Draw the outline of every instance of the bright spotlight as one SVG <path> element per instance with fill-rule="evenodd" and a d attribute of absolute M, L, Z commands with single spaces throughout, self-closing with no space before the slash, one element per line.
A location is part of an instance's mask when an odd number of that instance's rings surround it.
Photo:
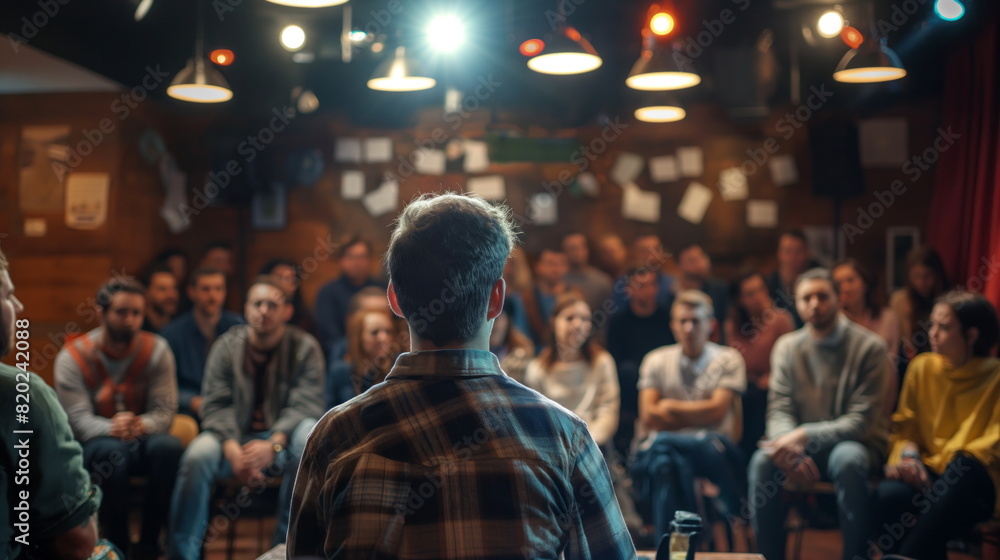
<path fill-rule="evenodd" d="M 289 25 L 282 29 L 280 36 L 280 41 L 283 47 L 289 51 L 296 51 L 302 48 L 306 38 L 304 30 L 300 27 L 295 25 Z"/>
<path fill-rule="evenodd" d="M 818 21 L 817 28 L 820 35 L 826 38 L 831 38 L 839 35 L 844 26 L 844 18 L 840 12 L 833 10 L 829 10 L 822 14 Z"/>
<path fill-rule="evenodd" d="M 954 21 L 960 19 L 965 14 L 965 7 L 960 0 L 936 0 L 934 7 L 936 14 L 941 18 L 947 21 Z"/>
<path fill-rule="evenodd" d="M 664 36 L 673 31 L 675 25 L 674 18 L 669 13 L 661 12 L 654 15 L 650 20 L 650 28 L 653 33 L 659 36 Z"/>
<path fill-rule="evenodd" d="M 464 43 L 466 34 L 464 25 L 455 15 L 445 15 L 434 18 L 429 25 L 426 32 L 427 40 L 434 49 L 443 52 L 452 52 Z"/>

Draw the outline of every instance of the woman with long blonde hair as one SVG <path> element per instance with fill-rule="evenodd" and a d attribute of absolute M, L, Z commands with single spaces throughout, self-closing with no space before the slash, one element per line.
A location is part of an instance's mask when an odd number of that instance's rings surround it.
<path fill-rule="evenodd" d="M 360 309 L 349 317 L 346 326 L 348 349 L 344 359 L 331 362 L 328 372 L 326 392 L 328 407 L 336 406 L 362 393 L 372 386 L 383 381 L 394 363 L 402 348 L 399 341 L 399 330 L 394 316 L 386 309 Z"/>

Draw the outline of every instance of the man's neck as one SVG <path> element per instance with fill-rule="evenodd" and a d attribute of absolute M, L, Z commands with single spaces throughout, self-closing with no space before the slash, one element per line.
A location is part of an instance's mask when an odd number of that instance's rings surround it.
<path fill-rule="evenodd" d="M 221 319 L 221 309 L 213 313 L 195 308 L 193 312 L 193 316 L 197 326 L 206 339 L 214 339 L 217 326 Z"/>
<path fill-rule="evenodd" d="M 538 284 L 538 288 L 540 292 L 544 295 L 552 296 L 557 295 L 563 291 L 564 291 L 563 286 L 564 285 L 562 281 L 552 283 L 541 280 L 539 280 Z"/>
<path fill-rule="evenodd" d="M 480 350 L 489 351 L 489 336 L 492 329 L 492 321 L 488 323 L 489 328 L 483 328 L 471 339 L 465 342 L 450 342 L 443 345 L 438 345 L 431 341 L 420 337 L 410 326 L 410 352 L 417 352 L 443 350 Z"/>
<path fill-rule="evenodd" d="M 630 307 L 633 313 L 634 314 L 639 317 L 648 317 L 653 315 L 658 307 L 655 300 L 648 302 L 644 302 L 633 299 L 630 303 Z"/>
<path fill-rule="evenodd" d="M 704 345 L 700 347 L 696 348 L 687 348 L 682 345 L 682 352 L 689 360 L 695 361 L 699 359 L 704 353 L 705 349 Z"/>
<path fill-rule="evenodd" d="M 270 333 L 262 335 L 254 330 L 253 328 L 249 329 L 249 336 L 248 340 L 252 347 L 259 351 L 267 351 L 276 348 L 280 342 L 287 328 L 283 324 L 281 327 Z"/>
<path fill-rule="evenodd" d="M 810 334 L 814 339 L 819 340 L 825 339 L 834 333 L 838 324 L 838 320 L 836 317 L 829 325 L 818 328 L 811 323 L 807 323 L 807 327 Z"/>
<path fill-rule="evenodd" d="M 128 351 L 131 347 L 132 341 L 117 341 L 110 337 L 106 328 L 103 328 L 100 336 L 100 346 L 109 357 L 116 358 L 126 355 Z"/>

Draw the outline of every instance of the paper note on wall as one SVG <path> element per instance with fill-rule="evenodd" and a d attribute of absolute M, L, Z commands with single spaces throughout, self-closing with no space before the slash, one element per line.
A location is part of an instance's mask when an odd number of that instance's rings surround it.
<path fill-rule="evenodd" d="M 649 161 L 649 166 L 650 176 L 653 181 L 660 183 L 677 181 L 680 177 L 677 160 L 675 156 L 669 155 L 653 157 Z"/>
<path fill-rule="evenodd" d="M 623 186 L 633 182 L 640 174 L 644 165 L 644 161 L 642 157 L 636 154 L 627 152 L 623 152 L 617 158 L 609 174 L 612 180 L 616 183 Z"/>
<path fill-rule="evenodd" d="M 66 187 L 66 226 L 75 229 L 86 230 L 98 228 L 105 223 L 107 217 L 110 177 L 105 173 L 72 173 L 67 180 Z"/>
<path fill-rule="evenodd" d="M 362 148 L 360 140 L 356 138 L 338 138 L 335 144 L 335 151 L 334 158 L 336 162 L 341 162 L 360 163 L 362 160 Z"/>
<path fill-rule="evenodd" d="M 558 219 L 557 199 L 549 193 L 541 193 L 528 197 L 527 211 L 528 217 L 535 225 L 550 225 L 556 223 Z"/>
<path fill-rule="evenodd" d="M 354 200 L 362 198 L 365 193 L 365 177 L 362 171 L 358 170 L 347 170 L 342 173 L 341 184 L 341 195 L 344 200 Z"/>
<path fill-rule="evenodd" d="M 658 223 L 660 218 L 661 198 L 660 194 L 655 192 L 642 190 L 636 185 L 631 183 L 623 186 L 622 213 L 625 218 L 648 223 Z"/>
<path fill-rule="evenodd" d="M 792 185 L 798 182 L 799 178 L 794 158 L 789 155 L 778 155 L 772 157 L 768 163 L 770 173 L 776 186 L 782 187 Z"/>
<path fill-rule="evenodd" d="M 748 198 L 748 182 L 746 177 L 738 167 L 732 167 L 721 171 L 718 184 L 722 198 L 727 201 L 743 200 Z"/>
<path fill-rule="evenodd" d="M 487 200 L 502 200 L 506 198 L 505 182 L 503 177 L 499 175 L 493 175 L 489 176 L 475 177 L 468 179 L 466 189 L 469 192 L 473 192 Z"/>
<path fill-rule="evenodd" d="M 778 209 L 777 202 L 772 200 L 749 200 L 747 203 L 747 223 L 749 227 L 766 228 L 775 228 L 778 224 Z"/>
<path fill-rule="evenodd" d="M 698 182 L 692 182 L 689 186 L 682 198 L 678 208 L 678 215 L 682 218 L 694 224 L 700 224 L 704 217 L 708 207 L 713 197 L 712 190 Z"/>
<path fill-rule="evenodd" d="M 397 181 L 393 180 L 386 180 L 375 190 L 365 195 L 362 201 L 364 206 L 371 216 L 376 217 L 396 210 L 399 196 L 399 185 Z"/>
<path fill-rule="evenodd" d="M 704 173 L 703 150 L 699 147 L 685 147 L 677 149 L 677 154 L 681 175 L 685 177 L 701 177 Z"/>
<path fill-rule="evenodd" d="M 422 148 L 417 150 L 413 159 L 417 172 L 426 175 L 441 175 L 445 173 L 447 163 L 446 159 L 446 155 L 443 150 L 427 149 Z"/>
<path fill-rule="evenodd" d="M 364 145 L 364 158 L 366 162 L 373 163 L 384 163 L 392 160 L 393 152 L 393 146 L 391 138 L 386 137 L 366 138 Z"/>
<path fill-rule="evenodd" d="M 472 141 L 466 140 L 464 143 L 464 151 L 465 155 L 464 162 L 464 171 L 471 173 L 476 173 L 486 171 L 489 167 L 490 163 L 488 155 L 488 147 L 485 141 Z"/>

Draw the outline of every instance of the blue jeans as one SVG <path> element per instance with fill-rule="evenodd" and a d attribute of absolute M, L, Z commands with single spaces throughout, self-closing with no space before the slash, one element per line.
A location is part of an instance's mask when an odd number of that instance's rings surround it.
<path fill-rule="evenodd" d="M 197 560 L 200 556 L 202 543 L 208 526 L 209 504 L 215 482 L 233 476 L 231 464 L 225 458 L 220 440 L 212 433 L 202 433 L 190 443 L 181 459 L 170 512 L 170 533 L 168 557 L 172 560 Z M 283 474 L 279 494 L 278 521 L 273 539 L 272 545 L 283 543 L 286 537 L 291 499 L 295 476 L 309 434 L 317 420 L 308 418 L 301 421 L 291 433 L 286 448 L 265 471 L 269 475 Z M 232 524 L 239 515 L 242 508 L 249 503 L 248 491 L 262 492 L 265 487 L 250 485 L 240 492 L 239 503 L 227 504 L 227 514 Z M 270 432 L 247 434 L 243 442 L 255 439 L 266 439 Z M 213 534 L 207 538 L 212 540 L 219 535 L 213 526 Z"/>
<path fill-rule="evenodd" d="M 866 538 L 870 528 L 871 513 L 873 502 L 869 482 L 873 469 L 880 466 L 863 444 L 855 441 L 839 441 L 820 446 L 817 452 L 811 456 L 821 474 L 823 480 L 832 482 L 835 488 L 839 523 L 844 538 L 842 559 L 851 560 L 856 557 L 868 558 Z M 768 560 L 784 560 L 787 540 L 785 525 L 789 503 L 784 499 L 782 486 L 787 479 L 786 473 L 772 462 L 771 457 L 759 449 L 751 459 L 748 471 L 749 481 L 749 515 L 757 539 L 758 551 Z"/>

